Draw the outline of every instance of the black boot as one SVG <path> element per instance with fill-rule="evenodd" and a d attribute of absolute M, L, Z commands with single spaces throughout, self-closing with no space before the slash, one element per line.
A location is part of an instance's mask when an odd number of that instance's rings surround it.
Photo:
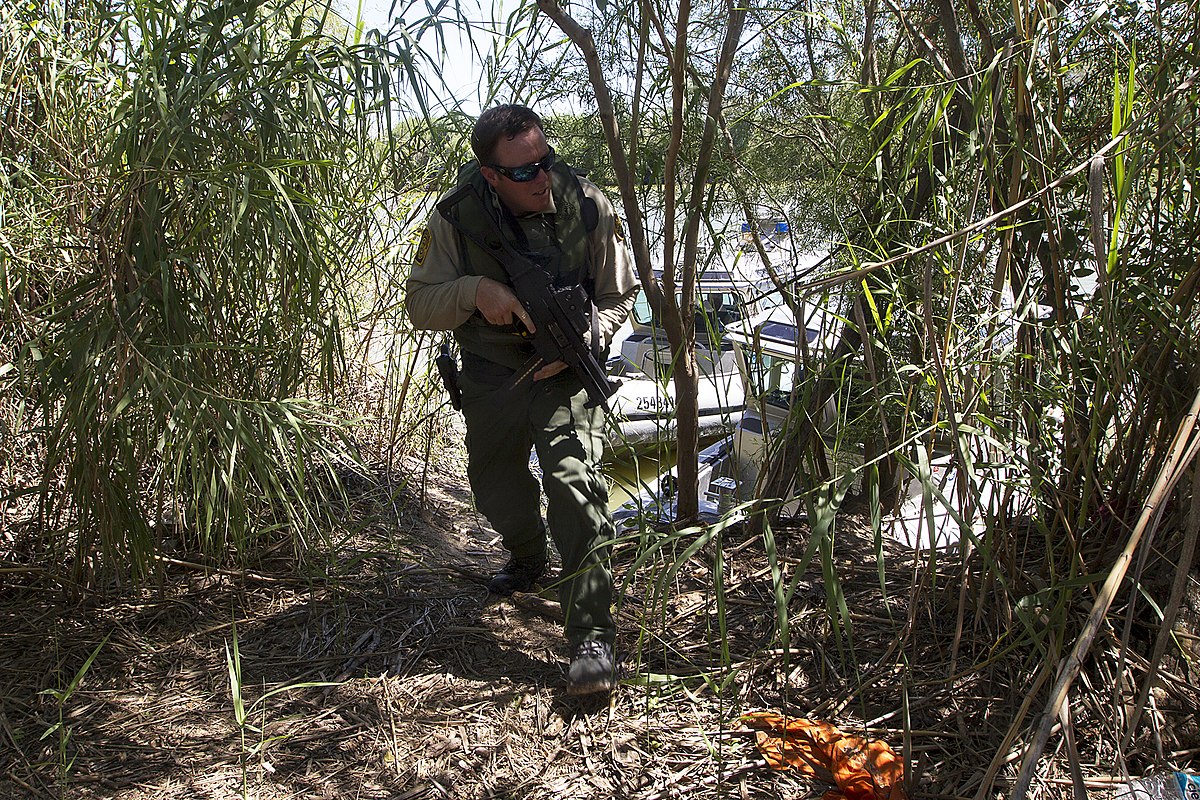
<path fill-rule="evenodd" d="M 509 596 L 516 592 L 529 592 L 545 572 L 547 564 L 545 557 L 536 559 L 521 559 L 513 558 L 488 582 L 488 590 L 496 595 Z"/>
<path fill-rule="evenodd" d="M 605 641 L 589 640 L 581 643 L 574 648 L 567 678 L 567 694 L 572 695 L 584 695 L 602 692 L 611 692 L 615 682 L 615 662 L 613 646 Z"/>

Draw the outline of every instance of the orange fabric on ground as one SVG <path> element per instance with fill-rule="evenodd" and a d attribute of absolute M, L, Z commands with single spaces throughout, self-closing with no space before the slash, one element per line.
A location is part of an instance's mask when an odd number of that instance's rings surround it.
<path fill-rule="evenodd" d="M 759 750 L 772 768 L 778 770 L 795 769 L 806 775 L 822 779 L 832 778 L 839 790 L 827 793 L 824 800 L 907 800 L 903 788 L 903 764 L 887 744 L 879 741 L 870 741 L 844 733 L 830 723 L 799 718 L 790 719 L 770 712 L 757 712 L 743 715 L 742 722 L 758 730 L 756 737 Z"/>

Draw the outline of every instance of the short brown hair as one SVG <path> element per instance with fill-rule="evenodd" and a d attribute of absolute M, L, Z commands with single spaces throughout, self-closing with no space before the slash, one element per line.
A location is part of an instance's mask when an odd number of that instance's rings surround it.
<path fill-rule="evenodd" d="M 480 164 L 485 165 L 490 163 L 496 145 L 502 137 L 510 140 L 532 128 L 543 128 L 542 120 L 538 114 L 526 106 L 515 104 L 505 104 L 484 111 L 476 121 L 471 136 L 471 148 Z"/>

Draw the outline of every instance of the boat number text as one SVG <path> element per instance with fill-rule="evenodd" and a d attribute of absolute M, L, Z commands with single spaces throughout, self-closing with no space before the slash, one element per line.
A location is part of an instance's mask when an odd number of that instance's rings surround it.
<path fill-rule="evenodd" d="M 673 410 L 673 403 L 670 397 L 664 396 L 643 396 L 637 397 L 637 411 L 668 412 Z"/>

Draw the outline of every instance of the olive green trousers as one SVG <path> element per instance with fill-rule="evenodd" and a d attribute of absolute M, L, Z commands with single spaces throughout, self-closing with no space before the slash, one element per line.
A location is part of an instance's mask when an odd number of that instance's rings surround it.
<path fill-rule="evenodd" d="M 613 588 L 608 566 L 609 546 L 615 531 L 608 510 L 608 490 L 601 468 L 604 437 L 602 408 L 585 408 L 587 396 L 577 378 L 567 370 L 543 381 L 527 381 L 508 393 L 499 392 L 492 386 L 474 379 L 465 369 L 460 379 L 467 432 L 468 476 L 477 507 L 501 537 L 505 547 L 517 559 L 534 559 L 546 555 L 546 527 L 563 564 L 557 589 L 565 620 L 565 636 L 572 647 L 586 640 L 615 641 L 615 628 L 612 616 Z M 541 520 L 541 490 L 530 468 L 530 453 L 535 447 L 542 472 L 542 484 L 547 500 L 546 526 Z"/>

